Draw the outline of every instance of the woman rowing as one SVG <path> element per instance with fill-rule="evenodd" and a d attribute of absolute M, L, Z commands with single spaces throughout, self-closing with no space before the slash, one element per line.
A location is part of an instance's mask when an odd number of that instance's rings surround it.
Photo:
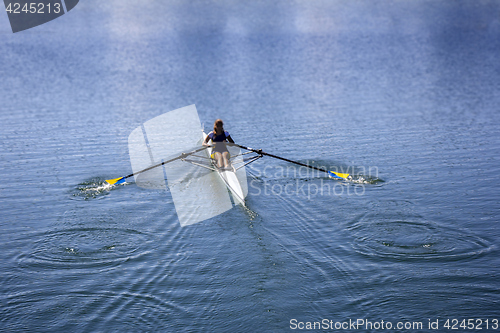
<path fill-rule="evenodd" d="M 234 142 L 229 133 L 223 129 L 223 122 L 221 119 L 217 119 L 214 124 L 213 130 L 208 134 L 203 143 L 204 146 L 209 146 L 208 141 L 211 140 L 215 146 L 212 151 L 211 158 L 215 160 L 218 168 L 222 168 L 226 169 L 230 168 L 229 157 L 229 153 L 226 147 L 225 142 L 235 143 Z"/>

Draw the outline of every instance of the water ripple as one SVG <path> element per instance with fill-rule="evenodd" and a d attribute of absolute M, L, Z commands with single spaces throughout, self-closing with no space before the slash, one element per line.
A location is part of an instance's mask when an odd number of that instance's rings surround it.
<path fill-rule="evenodd" d="M 369 213 L 355 220 L 347 229 L 351 232 L 353 239 L 352 246 L 356 252 L 367 256 L 401 260 L 410 259 L 420 259 L 461 260 L 479 256 L 488 252 L 494 247 L 490 243 L 466 230 L 438 224 L 424 219 L 418 216 L 409 216 L 405 218 L 384 217 L 373 213 Z"/>
<path fill-rule="evenodd" d="M 64 268 L 83 269 L 101 267 L 114 267 L 120 263 L 148 253 L 141 247 L 147 242 L 147 235 L 136 230 L 119 228 L 89 227 L 87 228 L 72 228 L 49 231 L 37 237 L 33 251 L 20 260 L 21 265 L 33 268 Z"/>

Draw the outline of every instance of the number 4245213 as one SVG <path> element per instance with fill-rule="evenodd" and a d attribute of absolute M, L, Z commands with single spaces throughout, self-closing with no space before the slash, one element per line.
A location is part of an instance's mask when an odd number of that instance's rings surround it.
<path fill-rule="evenodd" d="M 457 319 L 447 319 L 444 325 L 445 329 L 472 329 L 495 329 L 495 330 L 499 328 L 499 323 L 498 319 L 489 320 L 487 319 L 484 320 L 480 319 L 467 319 L 469 320 L 463 319 L 461 322 Z"/>
<path fill-rule="evenodd" d="M 21 8 L 21 3 L 8 3 L 10 4 L 6 7 L 6 11 L 11 14 L 19 14 L 23 13 L 27 14 L 28 13 L 35 14 L 56 13 L 56 14 L 60 13 L 61 9 L 61 3 L 54 3 L 51 7 L 51 4 L 37 3 L 27 3 Z"/>

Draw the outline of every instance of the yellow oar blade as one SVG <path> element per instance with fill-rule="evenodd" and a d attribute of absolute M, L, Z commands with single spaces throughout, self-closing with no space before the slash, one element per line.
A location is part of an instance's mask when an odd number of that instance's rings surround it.
<path fill-rule="evenodd" d="M 105 181 L 111 185 L 123 183 L 125 179 L 124 177 L 119 177 L 119 178 L 107 180 Z"/>
<path fill-rule="evenodd" d="M 330 171 L 329 172 L 330 177 L 334 178 L 338 178 L 347 179 L 350 175 L 347 173 L 341 173 Z"/>

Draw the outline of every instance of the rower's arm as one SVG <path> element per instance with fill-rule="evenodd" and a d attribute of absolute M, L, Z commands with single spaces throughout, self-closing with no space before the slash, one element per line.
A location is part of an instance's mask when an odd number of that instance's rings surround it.
<path fill-rule="evenodd" d="M 210 140 L 210 136 L 208 135 L 207 135 L 203 143 L 201 144 L 204 146 L 209 146 L 208 141 Z"/>
<path fill-rule="evenodd" d="M 228 136 L 227 139 L 229 142 L 234 144 L 235 143 L 231 137 L 232 136 Z"/>

